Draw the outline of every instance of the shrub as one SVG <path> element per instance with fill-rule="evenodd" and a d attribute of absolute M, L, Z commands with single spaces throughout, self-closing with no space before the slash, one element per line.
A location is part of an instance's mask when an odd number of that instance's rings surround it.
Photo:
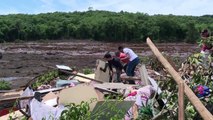
<path fill-rule="evenodd" d="M 84 74 L 89 74 L 93 73 L 93 70 L 89 68 L 84 68 L 83 71 Z"/>
<path fill-rule="evenodd" d="M 4 81 L 0 81 L 0 90 L 10 90 L 11 89 L 10 84 L 9 82 L 2 80 Z"/>

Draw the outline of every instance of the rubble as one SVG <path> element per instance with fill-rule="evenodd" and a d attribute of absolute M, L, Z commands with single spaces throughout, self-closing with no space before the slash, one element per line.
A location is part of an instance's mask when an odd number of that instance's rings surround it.
<path fill-rule="evenodd" d="M 162 112 L 165 107 L 172 108 L 171 106 L 167 105 L 168 100 L 159 97 L 164 91 L 168 92 L 168 96 L 172 94 L 176 90 L 175 88 L 165 89 L 161 89 L 161 85 L 159 85 L 159 81 L 164 82 L 164 86 L 167 81 L 160 81 L 162 77 L 167 78 L 171 78 L 171 76 L 162 75 L 158 72 L 150 69 L 146 69 L 145 65 L 141 65 L 137 66 L 136 76 L 132 77 L 128 77 L 124 75 L 121 77 L 125 83 L 126 80 L 134 80 L 136 84 L 132 85 L 120 83 L 109 83 L 109 79 L 110 77 L 108 73 L 109 71 L 104 72 L 100 70 L 100 67 L 104 67 L 105 62 L 98 59 L 95 74 L 90 74 L 86 75 L 82 73 L 78 73 L 71 68 L 67 66 L 63 65 L 58 65 L 56 66 L 58 70 L 51 71 L 36 79 L 20 96 L 16 96 L 13 98 L 9 98 L 7 99 L 1 98 L 0 101 L 3 102 L 7 100 L 15 100 L 20 99 L 17 108 L 25 111 L 26 115 L 30 117 L 34 120 L 39 120 L 44 118 L 48 119 L 50 116 L 54 119 L 60 119 L 61 115 L 65 116 L 69 113 L 70 105 L 77 106 L 85 105 L 85 106 L 91 113 L 91 118 L 96 119 L 95 115 L 100 111 L 103 113 L 98 116 L 98 119 L 104 119 L 108 118 L 115 117 L 116 113 L 120 110 L 122 111 L 122 119 L 128 120 L 133 119 L 140 118 L 144 115 L 148 118 L 154 118 Z M 202 57 L 196 54 L 192 57 L 189 57 L 183 64 L 182 62 L 182 67 L 179 69 L 179 73 L 186 82 L 191 87 L 198 85 L 207 85 L 211 90 L 212 86 L 212 63 L 207 65 L 203 64 Z M 107 108 L 107 105 L 112 105 L 117 111 Z M 212 100 L 211 91 L 209 91 L 208 97 Z M 201 78 L 195 79 L 197 74 Z M 167 86 L 171 86 L 168 83 Z M 203 96 L 207 98 L 207 95 Z M 88 102 L 90 104 L 87 106 Z M 177 108 L 173 109 L 176 110 Z"/>
<path fill-rule="evenodd" d="M 70 103 L 79 104 L 83 101 L 89 102 L 91 99 L 95 99 L 98 102 L 90 103 L 90 109 L 91 111 L 98 106 L 104 102 L 100 102 L 106 99 L 104 96 L 110 96 L 114 94 L 118 96 L 123 96 L 125 98 L 124 94 L 131 94 L 126 90 L 130 88 L 137 90 L 137 88 L 140 92 L 141 84 L 135 85 L 131 85 L 120 83 L 108 83 L 109 79 L 109 74 L 105 72 L 99 70 L 98 67 L 106 63 L 98 59 L 98 66 L 96 70 L 95 74 L 91 74 L 87 75 L 80 73 L 75 73 L 69 77 L 68 80 L 63 80 L 59 78 L 53 78 L 62 73 L 57 73 L 56 71 L 52 71 L 43 75 L 43 76 L 37 78 L 37 82 L 36 80 L 32 85 L 32 89 L 27 88 L 24 92 L 20 97 L 21 98 L 32 96 L 31 99 L 21 100 L 19 104 L 21 109 L 30 108 L 32 110 L 25 112 L 34 119 L 39 119 L 43 117 L 45 118 L 47 117 L 47 113 L 51 112 L 51 113 L 55 114 L 56 110 L 55 106 L 61 105 L 65 106 Z M 63 72 L 64 69 L 67 72 L 74 72 L 66 66 L 60 65 L 61 66 L 56 65 L 60 72 Z M 136 99 L 131 102 L 130 106 L 126 108 L 126 113 L 129 108 L 134 105 Z M 44 114 L 38 115 L 36 111 L 43 111 Z M 120 104 L 126 104 L 126 99 L 123 99 Z M 34 107 L 39 105 L 44 107 Z M 116 102 L 116 99 L 110 99 Z M 57 118 L 60 116 L 51 116 Z M 141 80 L 141 78 L 139 75 L 139 79 L 137 80 Z M 45 84 L 41 84 L 41 80 L 43 83 Z M 49 111 L 45 111 L 46 108 Z M 72 78 L 70 81 L 69 79 Z"/>

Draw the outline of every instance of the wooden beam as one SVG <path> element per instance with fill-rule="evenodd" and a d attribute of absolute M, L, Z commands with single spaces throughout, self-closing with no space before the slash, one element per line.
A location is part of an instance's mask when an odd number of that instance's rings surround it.
<path fill-rule="evenodd" d="M 148 75 L 147 70 L 144 64 L 142 64 L 142 65 L 139 69 L 139 70 L 141 77 L 141 81 L 143 81 L 143 84 L 146 85 L 150 85 L 150 83 L 148 79 Z"/>
<path fill-rule="evenodd" d="M 184 83 L 184 91 L 186 95 L 190 101 L 195 107 L 196 109 L 202 117 L 205 120 L 213 120 L 213 116 L 212 115 L 206 108 L 198 98 L 188 86 Z M 181 81 L 183 81 L 183 80 L 180 75 L 179 75 L 169 63 L 163 56 L 152 42 L 149 37 L 148 39 L 147 37 L 147 43 L 151 49 L 152 51 L 158 59 L 163 65 L 165 68 L 172 76 L 178 85 Z"/>
<path fill-rule="evenodd" d="M 178 106 L 179 104 L 178 109 L 178 120 L 184 120 L 184 82 L 183 81 L 179 83 L 178 88 Z"/>
<path fill-rule="evenodd" d="M 0 103 L 4 102 L 13 101 L 20 100 L 29 99 L 34 97 L 34 95 L 30 95 L 32 96 L 28 96 L 18 97 L 12 97 L 8 98 L 0 99 Z"/>
<path fill-rule="evenodd" d="M 121 79 L 124 80 L 141 80 L 141 78 L 140 77 L 132 76 L 121 76 Z"/>

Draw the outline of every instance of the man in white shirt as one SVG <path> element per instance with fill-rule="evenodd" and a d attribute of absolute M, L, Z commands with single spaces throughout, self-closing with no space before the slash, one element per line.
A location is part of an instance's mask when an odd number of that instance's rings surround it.
<path fill-rule="evenodd" d="M 118 49 L 119 51 L 125 53 L 126 55 L 126 57 L 125 58 L 121 58 L 121 61 L 123 59 L 127 59 L 128 57 L 129 61 L 127 64 L 126 72 L 127 76 L 134 76 L 134 71 L 136 67 L 139 63 L 140 62 L 139 58 L 132 49 L 128 48 L 124 48 L 121 46 L 119 46 Z M 134 82 L 135 81 L 131 82 L 134 83 Z"/>

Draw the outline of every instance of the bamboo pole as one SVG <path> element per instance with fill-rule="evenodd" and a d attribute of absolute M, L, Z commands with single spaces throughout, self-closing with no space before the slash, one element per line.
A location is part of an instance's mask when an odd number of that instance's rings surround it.
<path fill-rule="evenodd" d="M 183 81 L 179 83 L 178 88 L 178 106 L 179 104 L 178 111 L 178 120 L 184 120 L 184 82 Z"/>
<path fill-rule="evenodd" d="M 184 83 L 184 91 L 186 95 L 190 101 L 202 117 L 205 120 L 213 120 L 213 116 L 212 115 L 206 108 L 198 98 L 188 86 Z M 170 64 L 163 56 L 152 42 L 150 38 L 147 38 L 147 43 L 151 49 L 152 51 L 158 59 L 164 66 L 166 70 L 170 73 L 178 85 L 182 80 L 183 82 L 183 79 L 181 77 L 174 69 Z"/>

